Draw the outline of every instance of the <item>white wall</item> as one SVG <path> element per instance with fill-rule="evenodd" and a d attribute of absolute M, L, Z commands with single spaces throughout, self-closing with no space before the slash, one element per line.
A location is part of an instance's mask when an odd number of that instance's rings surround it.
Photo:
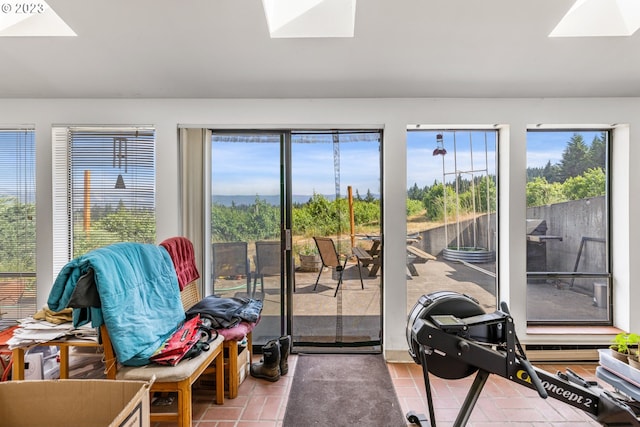
<path fill-rule="evenodd" d="M 518 335 L 523 343 L 569 342 L 566 336 L 526 335 L 526 271 L 525 208 L 526 130 L 528 125 L 539 124 L 623 124 L 615 131 L 613 143 L 613 262 L 616 312 L 615 325 L 626 330 L 640 330 L 640 311 L 632 309 L 630 301 L 640 301 L 640 286 L 633 286 L 640 273 L 640 250 L 636 244 L 640 237 L 640 198 L 634 192 L 640 179 L 640 140 L 634 130 L 640 129 L 640 100 L 635 98 L 576 99 L 261 99 L 254 100 L 160 99 L 131 100 L 103 99 L 0 99 L 0 126 L 16 124 L 34 124 L 36 128 L 37 158 L 37 262 L 39 306 L 44 305 L 55 274 L 52 270 L 51 176 L 51 126 L 58 124 L 149 124 L 157 128 L 157 189 L 157 241 L 179 233 L 179 205 L 177 127 L 181 125 L 242 128 L 285 127 L 289 128 L 359 126 L 384 127 L 383 164 L 384 213 L 384 332 L 385 354 L 388 359 L 403 359 L 406 354 L 406 295 L 396 289 L 405 287 L 405 264 L 406 126 L 413 124 L 436 125 L 497 125 L 500 130 L 499 163 L 499 273 L 501 292 L 500 299 L 507 301 L 514 316 Z M 604 343 L 609 339 L 594 335 L 579 336 L 580 343 Z"/>

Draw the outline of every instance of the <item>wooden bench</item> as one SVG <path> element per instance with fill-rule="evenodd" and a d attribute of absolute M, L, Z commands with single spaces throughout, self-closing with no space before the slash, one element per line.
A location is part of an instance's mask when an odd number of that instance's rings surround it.
<path fill-rule="evenodd" d="M 412 276 L 417 276 L 419 275 L 416 268 L 414 264 L 421 264 L 425 263 L 429 260 L 435 260 L 436 257 L 416 247 L 411 245 L 407 245 L 407 266 Z"/>
<path fill-rule="evenodd" d="M 373 260 L 373 257 L 365 250 L 359 247 L 353 247 L 352 250 L 353 254 L 364 263 L 365 262 L 369 262 L 370 264 Z"/>
<path fill-rule="evenodd" d="M 192 386 L 203 374 L 215 372 L 215 403 L 222 405 L 224 401 L 224 337 L 220 335 L 210 343 L 210 349 L 194 358 L 181 361 L 175 366 L 167 366 L 152 364 L 137 367 L 123 366 L 118 364 L 106 326 L 103 324 L 100 329 L 104 350 L 105 370 L 107 378 L 122 380 L 137 380 L 150 381 L 155 378 L 150 390 L 150 394 L 172 392 L 177 393 L 177 399 L 172 405 L 151 407 L 150 417 L 152 422 L 177 422 L 178 427 L 190 427 L 192 422 Z M 182 305 L 185 311 L 200 299 L 196 281 L 193 281 L 185 286 L 180 294 Z"/>
<path fill-rule="evenodd" d="M 224 377 L 226 380 L 226 390 L 228 398 L 233 399 L 237 397 L 241 380 L 240 369 L 245 369 L 244 376 L 248 375 L 249 371 L 249 367 L 252 359 L 252 331 L 254 324 L 250 324 L 246 322 L 242 322 L 237 326 L 225 331 L 219 331 L 224 340 L 223 345 L 223 353 L 225 357 L 224 368 Z M 192 282 L 184 287 L 181 293 L 181 298 L 183 306 L 186 311 L 201 300 L 200 294 L 196 282 Z M 241 355 L 244 351 L 248 352 L 248 357 L 249 363 L 245 366 L 238 366 L 238 361 Z M 247 340 L 247 344 L 240 354 L 238 348 L 238 340 L 246 335 Z M 217 367 L 213 366 L 203 374 L 218 374 Z M 216 388 L 218 381 L 216 380 Z"/>
<path fill-rule="evenodd" d="M 352 252 L 362 266 L 367 267 L 372 264 L 372 268 L 369 272 L 369 277 L 375 277 L 380 266 L 380 260 L 379 256 L 374 256 L 368 251 L 359 247 L 353 247 Z"/>
<path fill-rule="evenodd" d="M 118 364 L 106 326 L 103 324 L 100 329 L 104 352 L 104 357 L 106 368 L 106 375 L 108 379 L 126 380 L 139 380 L 152 382 L 149 394 L 173 392 L 177 394 L 177 399 L 173 404 L 165 406 L 151 407 L 150 422 L 176 422 L 179 427 L 190 427 L 192 423 L 192 384 L 213 364 L 216 370 L 215 402 L 220 405 L 224 403 L 224 384 L 223 337 L 219 336 L 210 343 L 210 349 L 202 353 L 193 359 L 183 360 L 175 366 L 166 366 L 154 364 L 139 366 L 122 366 Z"/>
<path fill-rule="evenodd" d="M 252 359 L 252 334 L 251 330 L 254 325 L 242 321 L 241 324 L 231 329 L 237 329 L 241 330 L 250 326 L 250 330 L 246 334 L 247 341 L 243 349 L 239 352 L 239 340 L 233 337 L 233 331 L 230 331 L 230 334 L 225 336 L 224 331 L 220 334 L 224 339 L 223 346 L 224 356 L 225 354 L 224 367 L 225 389 L 228 398 L 233 399 L 237 397 L 242 379 L 249 375 L 249 369 Z M 218 372 L 214 369 L 206 373 L 216 373 Z M 242 360 L 243 365 L 238 364 Z M 244 370 L 244 373 L 240 372 Z"/>

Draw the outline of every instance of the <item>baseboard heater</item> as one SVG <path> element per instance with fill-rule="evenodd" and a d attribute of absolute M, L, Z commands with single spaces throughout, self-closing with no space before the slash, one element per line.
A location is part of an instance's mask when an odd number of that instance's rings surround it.
<path fill-rule="evenodd" d="M 567 362 L 598 362 L 599 358 L 598 349 L 605 348 L 601 345 L 528 345 L 524 346 L 528 359 L 537 362 L 558 362 L 562 361 Z"/>

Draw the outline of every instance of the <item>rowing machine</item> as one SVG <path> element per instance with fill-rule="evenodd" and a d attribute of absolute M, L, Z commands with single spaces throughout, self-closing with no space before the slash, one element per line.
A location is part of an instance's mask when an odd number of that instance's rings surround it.
<path fill-rule="evenodd" d="M 585 380 L 570 370 L 554 375 L 530 365 L 516 335 L 513 321 L 505 303 L 501 303 L 501 309 L 491 313 L 485 313 L 476 300 L 467 295 L 446 291 L 442 291 L 422 296 L 413 308 L 408 318 L 407 333 L 410 354 L 416 363 L 422 366 L 429 413 L 429 418 L 411 411 L 406 415 L 409 422 L 422 426 L 436 426 L 429 376 L 430 373 L 444 379 L 461 379 L 478 372 L 454 423 L 454 427 L 465 426 L 490 374 L 495 374 L 537 391 L 540 397 L 545 398 L 549 396 L 584 411 L 591 417 L 605 426 L 639 426 L 640 404 L 625 396 L 605 390 L 595 382 Z"/>

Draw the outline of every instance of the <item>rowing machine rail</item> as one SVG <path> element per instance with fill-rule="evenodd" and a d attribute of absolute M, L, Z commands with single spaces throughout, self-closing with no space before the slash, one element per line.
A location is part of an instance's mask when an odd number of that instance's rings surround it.
<path fill-rule="evenodd" d="M 505 303 L 501 303 L 501 310 L 485 314 L 476 300 L 469 296 L 452 292 L 439 292 L 422 296 L 410 314 L 407 326 L 407 337 L 411 355 L 416 363 L 422 366 L 429 413 L 429 418 L 410 410 L 406 415 L 409 422 L 422 426 L 436 427 L 429 373 L 445 379 L 460 379 L 477 372 L 476 376 L 454 423 L 454 427 L 465 426 L 490 374 L 495 374 L 537 391 L 541 398 L 551 397 L 581 410 L 605 426 L 640 426 L 638 403 L 624 396 L 606 391 L 595 382 L 585 380 L 570 370 L 554 375 L 530 365 L 516 335 L 513 321 Z"/>

